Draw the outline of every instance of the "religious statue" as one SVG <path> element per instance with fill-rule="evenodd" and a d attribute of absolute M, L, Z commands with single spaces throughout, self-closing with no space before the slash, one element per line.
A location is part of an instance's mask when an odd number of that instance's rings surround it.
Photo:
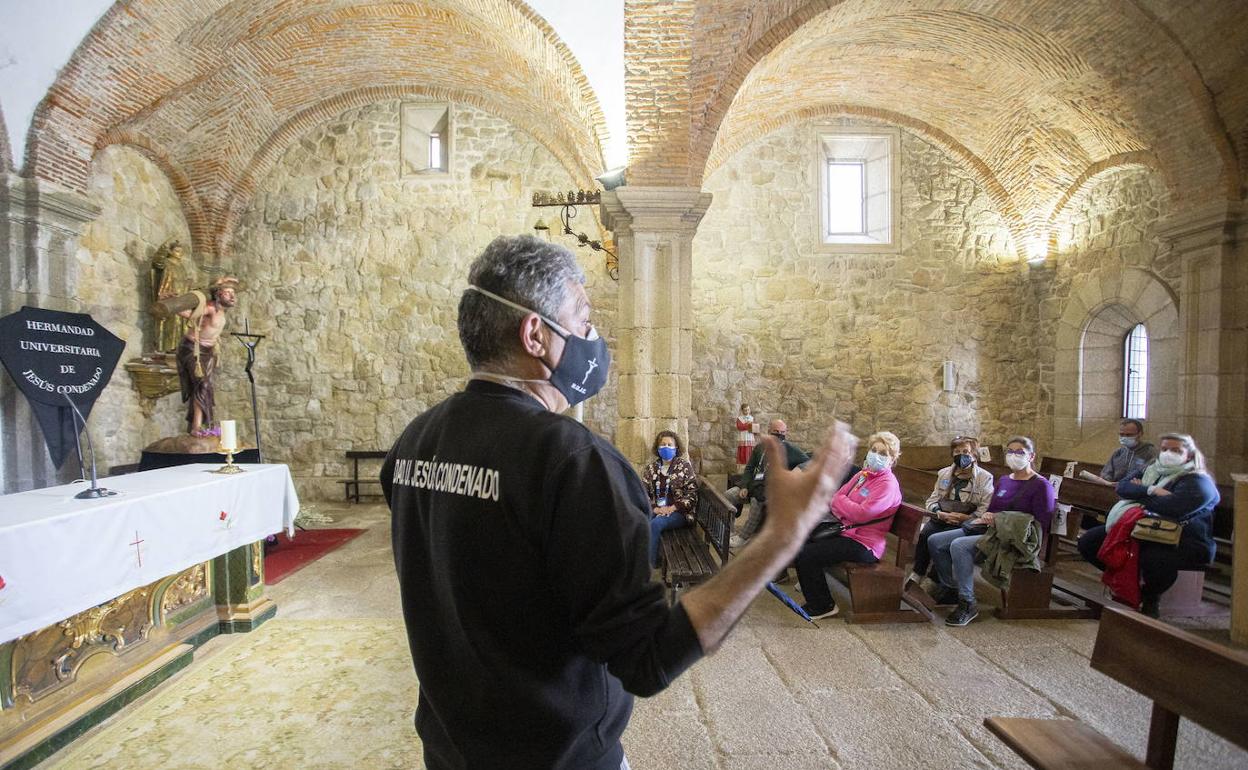
<path fill-rule="evenodd" d="M 213 422 L 214 378 L 217 361 L 218 343 L 226 323 L 226 311 L 236 305 L 236 293 L 239 286 L 238 278 L 221 275 L 207 290 L 196 290 L 154 303 L 149 312 L 158 319 L 176 316 L 189 321 L 189 326 L 176 351 L 176 360 L 183 402 L 188 404 L 187 411 L 188 433 L 192 436 L 207 436 Z"/>
<path fill-rule="evenodd" d="M 742 404 L 735 421 L 735 427 L 738 432 L 738 439 L 736 460 L 738 465 L 744 465 L 748 463 L 750 455 L 755 445 L 755 440 L 753 431 L 754 421 L 749 404 Z"/>
<path fill-rule="evenodd" d="M 183 244 L 176 238 L 165 242 L 152 257 L 150 273 L 153 294 L 152 301 L 158 302 L 182 295 L 189 291 L 194 284 L 195 268 L 192 262 L 185 257 Z M 189 329 L 189 322 L 179 317 L 165 317 L 155 319 L 155 352 L 166 353 L 175 351 L 183 337 Z"/>

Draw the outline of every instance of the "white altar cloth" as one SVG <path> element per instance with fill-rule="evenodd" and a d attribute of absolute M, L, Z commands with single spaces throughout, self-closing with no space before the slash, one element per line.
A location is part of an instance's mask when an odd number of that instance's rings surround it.
<path fill-rule="evenodd" d="M 0 497 L 0 644 L 30 633 L 160 579 L 284 529 L 290 534 L 300 505 L 287 466 L 278 464 L 243 465 L 247 472 L 230 475 L 208 473 L 219 465 L 184 465 L 99 480 L 101 486 L 118 492 L 117 496 L 87 500 L 73 498 L 89 485 L 81 482 Z"/>

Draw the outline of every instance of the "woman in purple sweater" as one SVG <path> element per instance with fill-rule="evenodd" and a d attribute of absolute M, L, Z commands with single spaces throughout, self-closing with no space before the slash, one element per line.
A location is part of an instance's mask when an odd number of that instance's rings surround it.
<path fill-rule="evenodd" d="M 965 626 L 978 616 L 974 590 L 974 569 L 977 542 L 992 524 L 996 513 L 1002 511 L 1018 511 L 1031 514 L 1042 530 L 1042 538 L 1047 536 L 1055 507 L 1055 490 L 1047 480 L 1031 468 L 1035 458 L 1035 444 L 1027 437 L 1017 436 L 1010 439 L 1006 447 L 1006 462 L 1013 472 L 997 480 L 994 494 L 986 512 L 980 518 L 965 522 L 961 528 L 933 534 L 927 539 L 930 554 L 937 571 L 940 584 L 936 597 L 938 603 L 947 603 L 956 596 L 957 607 L 946 619 L 946 625 Z"/>

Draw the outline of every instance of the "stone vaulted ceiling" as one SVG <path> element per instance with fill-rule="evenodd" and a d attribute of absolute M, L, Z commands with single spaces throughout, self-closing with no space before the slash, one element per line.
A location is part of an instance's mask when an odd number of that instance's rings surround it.
<path fill-rule="evenodd" d="M 417 2 L 370 2 L 363 0 L 137 0 L 112 7 L 72 57 L 36 113 L 29 140 L 25 173 L 78 190 L 85 188 L 95 151 L 118 142 L 139 148 L 165 170 L 182 200 L 198 251 L 225 254 L 234 223 L 247 204 L 256 185 L 286 147 L 305 130 L 349 107 L 386 98 L 412 96 L 468 102 L 506 119 L 542 142 L 586 189 L 601 169 L 605 128 L 599 105 L 573 57 L 545 22 L 519 0 L 421 0 Z"/>

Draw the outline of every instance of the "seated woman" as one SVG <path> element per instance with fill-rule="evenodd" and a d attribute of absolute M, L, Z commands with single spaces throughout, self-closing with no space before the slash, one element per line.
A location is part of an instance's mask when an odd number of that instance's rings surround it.
<path fill-rule="evenodd" d="M 1017 511 L 1031 514 L 1041 528 L 1043 540 L 1047 535 L 1055 507 L 1056 493 L 1052 485 L 1031 468 L 1035 458 L 1035 444 L 1027 437 L 1017 436 L 1010 439 L 1006 447 L 1006 462 L 1013 472 L 997 480 L 995 493 L 983 514 L 962 524 L 960 528 L 933 534 L 928 538 L 928 548 L 938 576 L 939 586 L 936 596 L 938 603 L 947 603 L 956 597 L 958 607 L 945 619 L 948 626 L 966 626 L 978 616 L 974 590 L 974 573 L 978 542 L 993 522 L 995 514 L 1002 511 Z"/>
<path fill-rule="evenodd" d="M 992 497 L 994 482 L 990 472 L 978 466 L 979 441 L 975 438 L 958 436 L 951 441 L 952 464 L 940 470 L 933 490 L 926 502 L 926 507 L 933 514 L 921 530 L 916 546 L 913 570 L 907 582 L 917 584 L 929 573 L 930 559 L 927 540 L 932 534 L 957 529 L 966 521 L 984 516 Z"/>
<path fill-rule="evenodd" d="M 900 441 L 892 432 L 877 432 L 867 440 L 868 451 L 862 470 L 847 481 L 838 491 L 829 504 L 829 513 L 848 528 L 839 535 L 808 540 L 795 559 L 799 582 L 807 603 L 802 607 L 813 619 L 837 615 L 838 609 L 830 593 L 824 573 L 826 568 L 842 562 L 877 563 L 885 549 L 885 536 L 891 526 L 891 518 L 903 500 L 899 484 L 891 469 L 900 454 Z"/>
<path fill-rule="evenodd" d="M 645 466 L 641 477 L 647 490 L 652 510 L 650 526 L 649 559 L 652 567 L 657 567 L 660 538 L 663 531 L 687 526 L 693 522 L 696 510 L 698 492 L 696 475 L 689 461 L 685 458 L 683 445 L 678 435 L 669 429 L 657 433 L 652 449 L 657 459 Z"/>
<path fill-rule="evenodd" d="M 1177 546 L 1140 541 L 1138 554 L 1139 574 L 1141 582 L 1141 612 L 1152 617 L 1157 617 L 1160 596 L 1173 585 L 1180 570 L 1199 568 L 1212 562 L 1216 550 L 1212 533 L 1213 511 L 1221 499 L 1215 484 L 1206 471 L 1204 457 L 1189 434 L 1167 433 L 1160 438 L 1160 455 L 1139 476 L 1120 480 L 1116 491 L 1123 500 L 1142 507 L 1150 514 L 1182 523 L 1181 537 Z M 1078 549 L 1086 560 L 1102 571 L 1106 566 L 1097 556 L 1107 536 L 1107 526 L 1097 526 L 1088 530 L 1079 538 Z M 1110 511 L 1113 519 L 1119 507 Z"/>

